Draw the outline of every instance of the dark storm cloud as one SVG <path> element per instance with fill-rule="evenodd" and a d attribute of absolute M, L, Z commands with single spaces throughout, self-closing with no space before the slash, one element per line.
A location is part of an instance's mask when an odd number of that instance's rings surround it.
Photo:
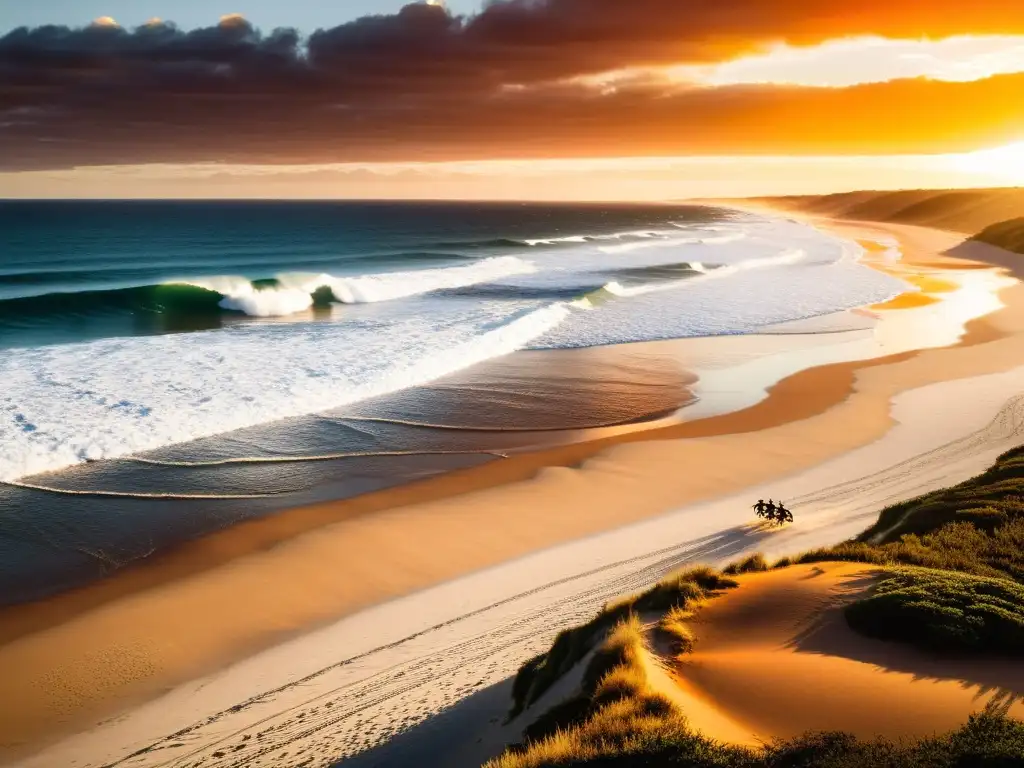
<path fill-rule="evenodd" d="M 767 87 L 663 92 L 639 82 L 611 95 L 557 83 L 574 77 L 629 66 L 722 60 L 770 40 L 813 42 L 844 34 L 932 35 L 1024 31 L 1024 4 L 1016 0 L 859 2 L 840 5 L 831 0 L 499 0 L 472 17 L 454 17 L 438 6 L 409 5 L 396 14 L 363 18 L 303 38 L 292 28 L 261 33 L 240 17 L 228 17 L 215 27 L 184 31 L 160 22 L 129 30 L 102 24 L 76 29 L 58 26 L 14 30 L 0 38 L 0 167 L 7 169 L 159 161 L 324 162 L 530 155 L 732 151 L 833 148 L 904 148 L 904 136 L 888 136 L 877 124 L 826 136 L 798 125 L 798 109 L 839 109 L 841 114 L 882 102 L 899 83 L 840 93 Z M 951 98 L 977 98 L 955 84 L 917 83 L 910 94 L 926 113 Z M 985 130 L 998 132 L 1016 113 L 1007 106 Z M 930 125 L 923 140 L 950 132 Z"/>

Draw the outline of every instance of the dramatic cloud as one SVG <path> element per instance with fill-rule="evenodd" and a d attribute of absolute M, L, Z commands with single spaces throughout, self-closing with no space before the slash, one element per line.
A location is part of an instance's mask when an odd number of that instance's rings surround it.
<path fill-rule="evenodd" d="M 612 89 L 590 87 L 579 78 L 613 70 L 719 62 L 777 41 L 806 45 L 853 34 L 907 37 L 1024 32 L 1024 4 L 1016 0 L 893 0 L 850 3 L 815 0 L 499 0 L 471 18 L 453 17 L 439 5 L 413 4 L 392 15 L 368 17 L 303 37 L 290 28 L 262 34 L 239 16 L 226 17 L 215 27 L 185 31 L 157 19 L 129 32 L 106 17 L 81 30 L 54 26 L 15 30 L 0 38 L 0 167 L 8 170 L 89 164 L 209 161 L 246 162 L 319 162 L 442 159 L 478 157 L 736 152 L 905 151 L 964 148 L 980 141 L 1004 140 L 1024 126 L 1021 77 L 1012 74 L 963 84 L 913 80 L 823 92 L 816 89 L 764 86 L 696 87 L 637 80 Z"/>

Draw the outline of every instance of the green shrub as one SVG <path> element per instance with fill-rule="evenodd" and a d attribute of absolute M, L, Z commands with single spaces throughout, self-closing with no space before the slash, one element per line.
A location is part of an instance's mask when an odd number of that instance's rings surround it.
<path fill-rule="evenodd" d="M 881 639 L 901 641 L 940 651 L 970 651 L 1024 655 L 1024 586 L 1007 580 L 973 576 L 968 574 L 918 569 L 900 569 L 883 577 L 870 596 L 846 606 L 845 613 L 848 622 L 857 632 Z"/>
<path fill-rule="evenodd" d="M 980 523 L 988 530 L 1024 518 L 1024 445 L 1002 454 L 993 466 L 980 475 L 954 486 L 936 491 L 889 507 L 882 511 L 876 524 L 859 536 L 857 541 L 884 544 L 897 541 L 906 534 L 925 535 L 953 522 Z"/>

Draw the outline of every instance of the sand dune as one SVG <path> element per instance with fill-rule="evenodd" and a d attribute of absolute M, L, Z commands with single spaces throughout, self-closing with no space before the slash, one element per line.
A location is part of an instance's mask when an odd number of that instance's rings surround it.
<path fill-rule="evenodd" d="M 698 612 L 693 625 L 697 638 L 694 654 L 683 657 L 674 671 L 702 704 L 690 715 L 695 726 L 719 740 L 750 742 L 736 737 L 739 723 L 754 741 L 794 737 L 808 730 L 843 730 L 864 737 L 912 738 L 950 731 L 962 725 L 970 714 L 993 706 L 1017 718 L 1024 717 L 1024 667 L 1012 660 L 993 658 L 940 659 L 907 646 L 865 638 L 851 631 L 842 614 L 842 606 L 869 590 L 878 569 L 857 564 L 829 563 L 801 566 L 740 577 L 741 587 L 713 600 Z"/>
<path fill-rule="evenodd" d="M 889 192 L 864 191 L 820 196 L 802 196 L 771 198 L 762 198 L 758 201 L 772 206 L 819 216 L 853 220 L 907 224 L 974 234 L 994 224 L 1018 218 L 1024 213 L 1024 187 L 969 190 L 912 190 Z"/>
<path fill-rule="evenodd" d="M 991 225 L 980 232 L 972 239 L 995 246 L 1017 253 L 1024 253 L 1024 218 L 1017 218 Z"/>

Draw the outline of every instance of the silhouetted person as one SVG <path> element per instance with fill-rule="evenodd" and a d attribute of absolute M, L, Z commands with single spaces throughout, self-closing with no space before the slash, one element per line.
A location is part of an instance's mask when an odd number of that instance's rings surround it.
<path fill-rule="evenodd" d="M 792 513 L 786 508 L 782 502 L 780 502 L 776 510 L 776 519 L 779 525 L 785 524 L 787 522 L 792 522 L 793 518 Z"/>
<path fill-rule="evenodd" d="M 770 522 L 774 522 L 776 518 L 776 514 L 777 508 L 773 500 L 770 498 L 766 506 L 765 517 Z"/>
<path fill-rule="evenodd" d="M 764 518 L 768 508 L 768 506 L 763 499 L 759 499 L 757 503 L 753 507 L 756 513 L 759 518 Z"/>

